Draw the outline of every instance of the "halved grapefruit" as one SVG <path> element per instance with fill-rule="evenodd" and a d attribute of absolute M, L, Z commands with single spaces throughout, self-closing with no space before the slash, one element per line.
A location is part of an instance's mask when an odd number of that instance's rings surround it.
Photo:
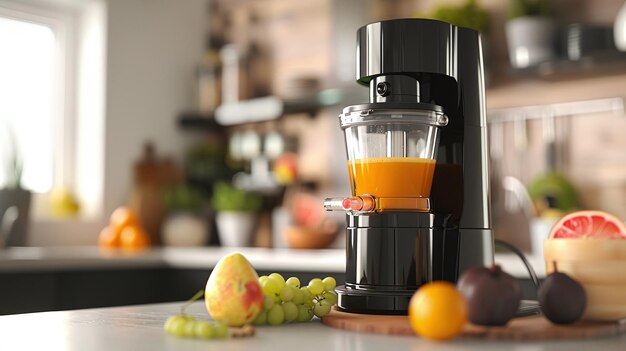
<path fill-rule="evenodd" d="M 553 228 L 549 236 L 550 239 L 567 238 L 611 239 L 626 239 L 626 225 L 620 219 L 613 215 L 602 211 L 577 211 L 564 216 Z"/>

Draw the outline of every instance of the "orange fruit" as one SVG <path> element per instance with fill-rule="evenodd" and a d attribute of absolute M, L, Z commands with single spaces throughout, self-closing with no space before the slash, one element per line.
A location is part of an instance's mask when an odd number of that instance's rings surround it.
<path fill-rule="evenodd" d="M 409 321 L 414 331 L 420 336 L 431 340 L 442 341 L 451 339 L 459 335 L 467 322 L 468 314 L 468 308 L 467 303 L 464 297 L 456 288 L 452 283 L 443 281 L 436 281 L 424 285 L 414 294 L 410 301 L 409 308 Z"/>
<path fill-rule="evenodd" d="M 110 218 L 110 225 L 118 227 L 125 227 L 129 225 L 134 225 L 138 223 L 138 218 L 134 211 L 127 207 L 121 206 L 114 210 Z"/>
<path fill-rule="evenodd" d="M 100 233 L 98 239 L 98 245 L 105 248 L 116 248 L 120 246 L 121 228 L 112 226 L 106 226 Z"/>
<path fill-rule="evenodd" d="M 145 248 L 150 246 L 150 241 L 149 237 L 145 231 L 141 227 L 137 225 L 129 225 L 124 227 L 121 231 L 120 238 L 120 247 L 124 249 L 138 249 Z"/>
<path fill-rule="evenodd" d="M 564 216 L 554 226 L 549 236 L 550 239 L 567 238 L 581 238 L 604 239 L 626 239 L 626 225 L 618 218 L 611 214 L 601 211 L 577 211 Z"/>

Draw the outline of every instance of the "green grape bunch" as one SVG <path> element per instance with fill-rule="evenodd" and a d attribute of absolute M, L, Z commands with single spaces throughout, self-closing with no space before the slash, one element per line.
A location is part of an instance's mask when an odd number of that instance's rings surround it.
<path fill-rule="evenodd" d="M 192 315 L 186 313 L 185 310 L 189 305 L 203 296 L 204 290 L 201 290 L 181 306 L 180 314 L 170 316 L 166 321 L 164 325 L 164 329 L 166 333 L 177 337 L 186 338 L 211 339 L 222 339 L 228 336 L 228 329 L 227 325 L 221 322 L 217 322 L 199 321 Z"/>
<path fill-rule="evenodd" d="M 180 314 L 171 316 L 170 316 L 165 323 L 164 328 L 167 333 L 174 336 L 186 338 L 215 339 L 221 339 L 226 337 L 228 333 L 228 328 L 224 323 L 216 322 L 198 321 L 194 316 L 186 314 Z"/>
<path fill-rule="evenodd" d="M 267 276 L 262 276 L 258 278 L 264 295 L 264 309 L 252 323 L 256 325 L 280 325 L 287 322 L 304 322 L 309 321 L 315 316 L 320 318 L 329 314 L 333 305 L 337 304 L 337 295 L 334 290 L 336 286 L 336 280 L 332 277 L 327 277 L 323 279 L 316 278 L 311 280 L 307 286 L 301 286 L 300 280 L 296 277 L 291 277 L 285 280 L 283 276 L 277 273 L 273 273 Z"/>
<path fill-rule="evenodd" d="M 337 304 L 336 281 L 333 277 L 327 277 L 322 280 L 318 278 L 313 279 L 305 286 L 301 286 L 300 280 L 295 277 L 291 277 L 286 280 L 278 273 L 273 273 L 268 276 L 262 276 L 258 278 L 264 297 L 264 308 L 252 323 L 256 325 L 281 325 L 288 322 L 306 322 L 316 317 L 320 318 L 329 314 L 333 305 Z M 183 338 L 210 339 L 220 339 L 228 337 L 229 329 L 227 325 L 221 322 L 200 321 L 184 311 L 192 303 L 202 297 L 204 290 L 200 290 L 192 298 L 182 305 L 179 314 L 170 316 L 164 324 L 164 329 L 167 334 Z M 238 330 L 241 336 L 249 336 L 254 334 L 254 329 Z M 238 336 L 234 334 L 230 336 Z"/>

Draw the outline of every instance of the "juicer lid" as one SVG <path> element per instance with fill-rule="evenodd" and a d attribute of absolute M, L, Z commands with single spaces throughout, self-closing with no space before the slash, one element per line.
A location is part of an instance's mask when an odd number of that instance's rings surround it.
<path fill-rule="evenodd" d="M 373 78 L 380 75 L 399 74 L 431 73 L 449 76 L 458 82 L 458 53 L 459 27 L 442 21 L 418 18 L 409 19 L 394 19 L 370 23 L 358 29 L 357 34 L 356 61 L 356 76 L 357 82 L 363 85 L 368 85 Z M 464 27 L 462 31 L 469 31 Z"/>
<path fill-rule="evenodd" d="M 393 104 L 387 103 L 369 103 L 367 104 L 354 105 L 344 108 L 340 117 L 340 124 L 342 129 L 358 125 L 367 125 L 392 123 L 397 124 L 425 124 L 440 127 L 448 125 L 448 117 L 444 114 L 441 106 L 424 103 L 397 103 Z"/>

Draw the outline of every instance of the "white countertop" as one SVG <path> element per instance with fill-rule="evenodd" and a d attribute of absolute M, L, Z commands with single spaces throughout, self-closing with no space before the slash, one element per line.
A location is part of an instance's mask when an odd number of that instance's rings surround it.
<path fill-rule="evenodd" d="M 432 350 L 436 351 L 477 350 L 550 351 L 591 350 L 616 351 L 625 349 L 626 335 L 588 340 L 554 341 L 493 341 L 458 339 L 442 343 L 425 341 L 417 337 L 405 336 L 391 336 L 352 332 L 335 329 L 322 325 L 318 319 L 305 323 L 293 323 L 275 327 L 269 326 L 256 327 L 256 336 L 242 339 L 208 340 L 182 339 L 167 335 L 163 330 L 163 323 L 169 315 L 178 313 L 180 303 L 134 306 L 0 316 L 0 350 L 47 350 L 131 351 L 148 350 L 154 351 L 169 350 L 230 350 L 234 351 L 243 350 L 265 351 L 292 350 L 302 351 L 311 350 L 371 351 L 386 350 Z M 187 310 L 202 320 L 209 320 L 203 302 L 196 302 Z"/>
<path fill-rule="evenodd" d="M 345 272 L 345 253 L 344 249 L 310 250 L 248 248 L 158 248 L 137 252 L 103 250 L 96 247 L 16 247 L 0 250 L 0 272 L 21 272 L 102 269 L 146 268 L 169 267 L 191 269 L 210 269 L 227 253 L 240 252 L 245 255 L 257 270 L 272 271 L 333 272 Z M 517 278 L 528 278 L 528 274 L 519 258 L 511 254 L 497 254 L 495 260 L 508 272 Z M 545 268 L 542 258 L 529 256 L 528 258 L 540 277 L 545 276 Z"/>

